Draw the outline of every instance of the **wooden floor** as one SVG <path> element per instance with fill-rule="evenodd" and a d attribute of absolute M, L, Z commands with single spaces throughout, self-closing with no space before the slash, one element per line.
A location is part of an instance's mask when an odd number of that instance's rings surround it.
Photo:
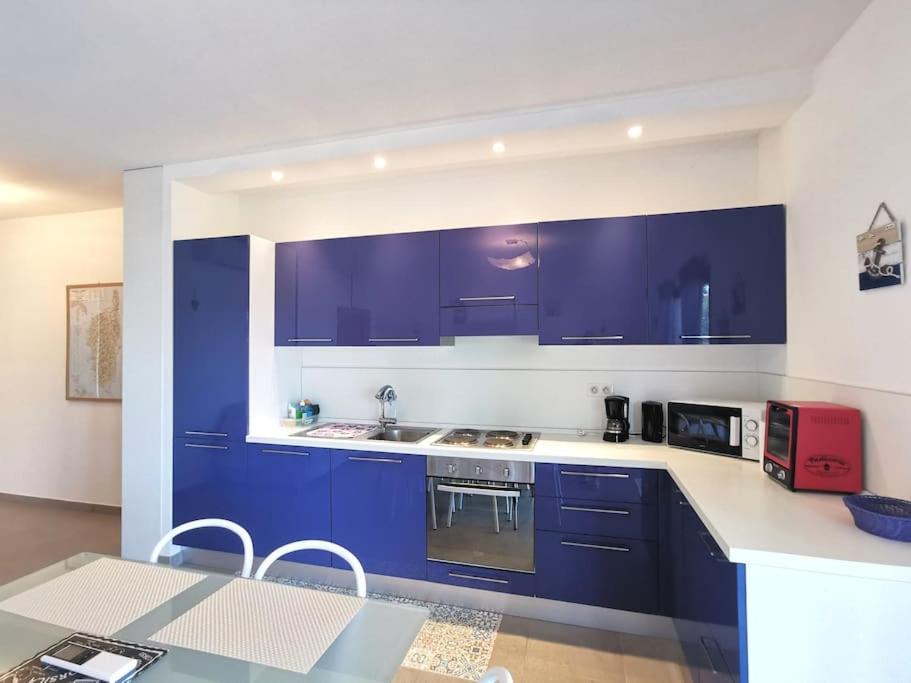
<path fill-rule="evenodd" d="M 507 666 L 517 683 L 555 681 L 570 683 L 601 681 L 609 683 L 687 683 L 689 679 L 682 666 L 682 653 L 677 642 L 662 639 L 646 638 L 515 617 L 506 615 L 496 638 L 490 666 Z M 120 518 L 117 514 L 70 509 L 48 504 L 0 499 L 0 585 L 85 550 L 115 555 L 120 554 Z M 395 683 L 453 683 L 459 679 L 402 668 Z"/>

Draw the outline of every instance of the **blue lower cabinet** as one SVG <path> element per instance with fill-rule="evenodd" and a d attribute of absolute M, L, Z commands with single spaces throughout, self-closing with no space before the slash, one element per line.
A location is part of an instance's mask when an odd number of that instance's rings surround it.
<path fill-rule="evenodd" d="M 330 504 L 330 453 L 329 449 L 255 444 L 247 444 L 249 513 L 248 531 L 252 534 L 256 556 L 264 557 L 277 548 L 292 541 L 312 539 L 327 540 L 331 539 Z M 305 551 L 287 555 L 282 559 L 330 567 L 330 553 L 318 551 Z"/>
<path fill-rule="evenodd" d="M 518 572 L 435 561 L 427 561 L 427 579 L 439 583 L 521 595 L 533 596 L 535 591 L 535 575 L 531 573 Z"/>
<path fill-rule="evenodd" d="M 657 507 L 650 505 L 550 498 L 539 497 L 535 498 L 535 526 L 540 530 L 571 532 L 585 534 L 637 539 L 655 540 L 657 536 Z"/>
<path fill-rule="evenodd" d="M 538 597 L 631 611 L 655 613 L 658 607 L 658 563 L 657 544 L 649 541 L 546 531 L 537 531 L 536 536 L 536 593 Z"/>
<path fill-rule="evenodd" d="M 381 453 L 334 449 L 331 453 L 331 498 L 332 540 L 353 552 L 361 562 L 367 572 L 418 579 L 426 579 L 426 532 L 425 511 L 426 465 L 424 456 L 396 453 Z M 333 566 L 348 567 L 344 560 L 333 557 Z"/>
<path fill-rule="evenodd" d="M 508 306 L 481 306 L 445 307 L 440 309 L 440 335 L 445 337 L 452 336 L 497 336 L 520 335 L 536 335 L 538 331 L 538 307 L 534 305 L 510 305 Z"/>
<path fill-rule="evenodd" d="M 217 439 L 190 439 L 176 438 L 173 445 L 173 472 L 172 527 L 203 518 L 222 518 L 247 526 L 248 498 L 246 486 L 247 474 L 245 444 Z M 199 529 L 175 537 L 175 544 L 196 548 L 235 553 L 243 553 L 242 544 L 236 535 L 224 529 Z"/>
<path fill-rule="evenodd" d="M 545 464 L 540 463 L 535 465 L 536 496 L 581 500 L 638 503 L 652 504 L 657 501 L 659 471 L 634 468 L 576 465 Z"/>

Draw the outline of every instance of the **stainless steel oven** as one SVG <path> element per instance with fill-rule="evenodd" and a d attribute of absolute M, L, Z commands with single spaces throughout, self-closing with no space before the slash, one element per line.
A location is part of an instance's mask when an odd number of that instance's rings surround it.
<path fill-rule="evenodd" d="M 534 464 L 527 462 L 436 456 L 428 456 L 427 461 L 427 559 L 473 566 L 527 572 L 534 572 Z"/>

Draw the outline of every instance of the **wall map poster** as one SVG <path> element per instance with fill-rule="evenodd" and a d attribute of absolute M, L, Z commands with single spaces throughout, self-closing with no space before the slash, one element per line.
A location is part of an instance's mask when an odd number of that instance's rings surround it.
<path fill-rule="evenodd" d="M 67 287 L 67 301 L 66 398 L 78 400 L 121 400 L 122 393 L 122 283 L 106 283 L 94 285 L 72 285 Z"/>
<path fill-rule="evenodd" d="M 903 258 L 901 226 L 884 202 L 878 208 L 871 224 L 867 231 L 857 236 L 859 287 L 861 291 L 903 284 Z M 885 214 L 888 221 L 877 225 L 881 214 Z"/>

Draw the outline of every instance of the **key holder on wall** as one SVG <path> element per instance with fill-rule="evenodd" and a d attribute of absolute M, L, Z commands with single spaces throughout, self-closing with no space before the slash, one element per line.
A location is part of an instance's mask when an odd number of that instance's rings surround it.
<path fill-rule="evenodd" d="M 857 236 L 859 287 L 861 291 L 903 284 L 904 278 L 901 224 L 894 216 L 885 202 L 881 202 L 875 213 L 870 225 L 866 231 Z M 889 219 L 886 223 L 878 224 L 882 213 Z"/>

